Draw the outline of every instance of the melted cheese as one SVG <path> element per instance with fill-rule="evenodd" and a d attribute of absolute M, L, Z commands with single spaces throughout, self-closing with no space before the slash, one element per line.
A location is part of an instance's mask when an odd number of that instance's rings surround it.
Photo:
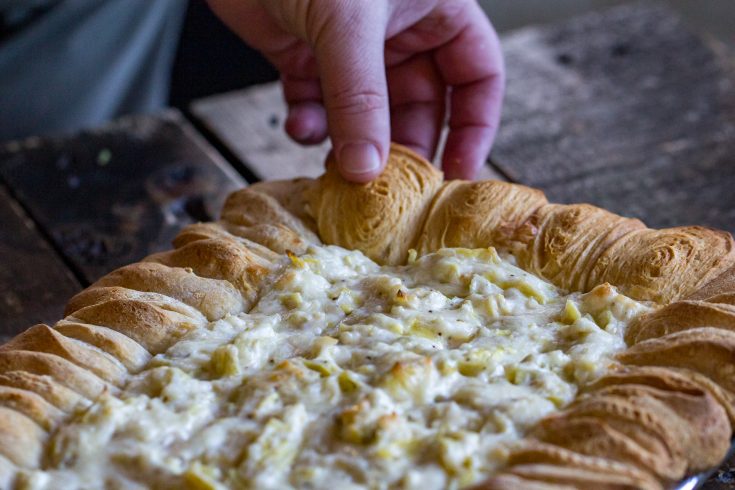
<path fill-rule="evenodd" d="M 195 330 L 135 375 L 118 398 L 105 396 L 53 437 L 45 470 L 23 474 L 21 487 L 34 488 L 343 488 L 458 488 L 481 480 L 502 465 L 509 445 L 543 417 L 572 401 L 580 386 L 595 379 L 609 367 L 612 355 L 624 348 L 623 334 L 627 322 L 650 308 L 619 294 L 606 284 L 586 294 L 568 294 L 512 265 L 512 256 L 502 260 L 493 249 L 444 249 L 399 267 L 380 267 L 359 252 L 327 246 L 312 248 L 305 256 L 285 258 L 285 269 L 249 313 L 211 323 L 208 328 Z"/>

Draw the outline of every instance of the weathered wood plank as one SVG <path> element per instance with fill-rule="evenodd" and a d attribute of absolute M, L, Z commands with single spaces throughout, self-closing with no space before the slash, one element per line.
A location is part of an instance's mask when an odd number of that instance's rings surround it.
<path fill-rule="evenodd" d="M 565 183 L 557 183 L 546 187 L 546 192 L 550 200 L 557 202 L 590 202 L 622 215 L 640 218 L 650 226 L 656 228 L 684 225 L 707 225 L 735 233 L 735 146 L 724 145 L 718 148 L 710 148 L 708 153 L 704 147 L 683 148 L 673 157 L 661 157 L 646 164 L 621 171 L 602 172 L 573 179 Z"/>
<path fill-rule="evenodd" d="M 282 99 L 280 83 L 270 83 L 243 90 L 214 96 L 194 102 L 191 106 L 191 112 L 258 178 L 263 180 L 282 179 L 300 176 L 315 177 L 323 173 L 323 161 L 330 147 L 325 143 L 317 146 L 303 147 L 290 140 L 282 128 L 287 114 L 286 106 Z"/>
<path fill-rule="evenodd" d="M 196 133 L 177 111 L 168 111 L 160 115 L 127 117 L 99 129 L 82 132 L 71 137 L 35 138 L 4 145 L 0 150 L 0 174 L 36 221 L 47 232 L 68 261 L 86 281 L 90 282 L 114 268 L 131 263 L 153 252 L 167 248 L 180 227 L 188 223 L 216 217 L 225 196 L 234 189 L 244 185 L 244 181 L 202 137 Z"/>
<path fill-rule="evenodd" d="M 286 179 L 299 176 L 316 177 L 323 173 L 323 163 L 330 147 L 327 142 L 316 146 L 304 147 L 292 141 L 282 128 L 287 114 L 287 109 L 282 97 L 280 83 L 275 82 L 211 97 L 194 102 L 191 107 L 192 114 L 216 137 L 258 178 L 264 180 Z M 488 166 L 483 171 L 480 177 L 486 179 L 492 178 L 505 180 Z"/>
<path fill-rule="evenodd" d="M 735 84 L 728 60 L 718 55 L 708 44 L 687 30 L 677 16 L 663 8 L 636 4 L 578 17 L 561 25 L 520 30 L 503 38 L 508 68 L 508 88 L 502 126 L 491 158 L 511 179 L 544 189 L 553 200 L 564 202 L 591 202 L 623 214 L 639 217 L 654 227 L 698 223 L 735 231 L 734 195 L 735 171 Z"/>
<path fill-rule="evenodd" d="M 539 186 L 614 167 L 634 167 L 675 154 L 682 147 L 706 146 L 727 140 L 733 132 L 733 86 L 721 59 L 698 37 L 687 30 L 679 18 L 667 9 L 634 4 L 581 16 L 560 25 L 520 30 L 502 38 L 508 69 L 507 93 L 501 130 L 493 155 L 496 164 L 520 181 Z"/>
<path fill-rule="evenodd" d="M 35 323 L 56 321 L 61 315 L 65 304 L 69 297 L 79 290 L 81 286 L 61 260 L 38 231 L 32 221 L 9 194 L 4 186 L 0 184 L 0 343 Z"/>

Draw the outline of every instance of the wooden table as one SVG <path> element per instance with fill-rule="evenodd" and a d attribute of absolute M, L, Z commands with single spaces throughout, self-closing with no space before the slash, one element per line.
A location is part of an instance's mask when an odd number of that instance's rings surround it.
<path fill-rule="evenodd" d="M 622 214 L 638 217 L 655 227 L 702 223 L 735 232 L 735 75 L 732 58 L 720 47 L 687 31 L 677 17 L 660 7 L 636 4 L 576 18 L 559 25 L 515 31 L 502 37 L 508 70 L 508 89 L 501 131 L 484 175 L 543 188 L 553 202 L 590 202 Z M 282 130 L 285 111 L 277 85 L 268 85 L 198 101 L 184 114 L 172 109 L 153 116 L 126 117 L 97 129 L 63 137 L 32 138 L 0 145 L 0 336 L 8 337 L 37 322 L 52 322 L 60 317 L 64 303 L 72 294 L 110 270 L 167 247 L 177 231 L 185 224 L 215 217 L 225 195 L 249 181 L 320 174 L 326 145 L 303 149 L 289 141 Z M 705 489 L 735 489 L 735 459 L 709 479 Z"/>

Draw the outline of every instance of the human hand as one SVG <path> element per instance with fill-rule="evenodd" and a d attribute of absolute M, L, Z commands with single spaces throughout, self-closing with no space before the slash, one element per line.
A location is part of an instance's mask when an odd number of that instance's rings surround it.
<path fill-rule="evenodd" d="M 284 95 L 289 107 L 286 130 L 293 139 L 304 144 L 316 144 L 330 135 L 341 173 L 348 181 L 367 182 L 378 176 L 387 160 L 390 139 L 410 147 L 431 160 L 434 155 L 445 119 L 450 127 L 442 159 L 442 166 L 447 178 L 473 178 L 486 159 L 498 126 L 504 88 L 504 67 L 498 39 L 495 31 L 475 0 L 208 0 L 212 8 L 231 29 L 270 60 L 281 73 Z"/>

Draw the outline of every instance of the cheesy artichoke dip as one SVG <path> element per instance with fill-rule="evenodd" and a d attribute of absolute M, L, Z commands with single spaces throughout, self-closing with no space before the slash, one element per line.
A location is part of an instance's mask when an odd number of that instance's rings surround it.
<path fill-rule="evenodd" d="M 650 307 L 625 297 L 606 284 L 586 294 L 568 294 L 512 265 L 512 256 L 502 260 L 493 249 L 444 249 L 417 259 L 413 253 L 407 266 L 381 267 L 357 251 L 327 246 L 311 248 L 306 255 L 283 257 L 286 264 L 250 312 L 210 323 L 206 329 L 195 329 L 135 376 L 118 397 L 104 396 L 53 436 L 44 470 L 23 474 L 20 488 L 191 488 L 195 489 L 268 488 L 457 488 L 482 480 L 502 465 L 508 447 L 538 420 L 573 400 L 579 387 L 601 375 L 612 364 L 611 356 L 624 348 L 623 334 L 627 322 Z"/>

